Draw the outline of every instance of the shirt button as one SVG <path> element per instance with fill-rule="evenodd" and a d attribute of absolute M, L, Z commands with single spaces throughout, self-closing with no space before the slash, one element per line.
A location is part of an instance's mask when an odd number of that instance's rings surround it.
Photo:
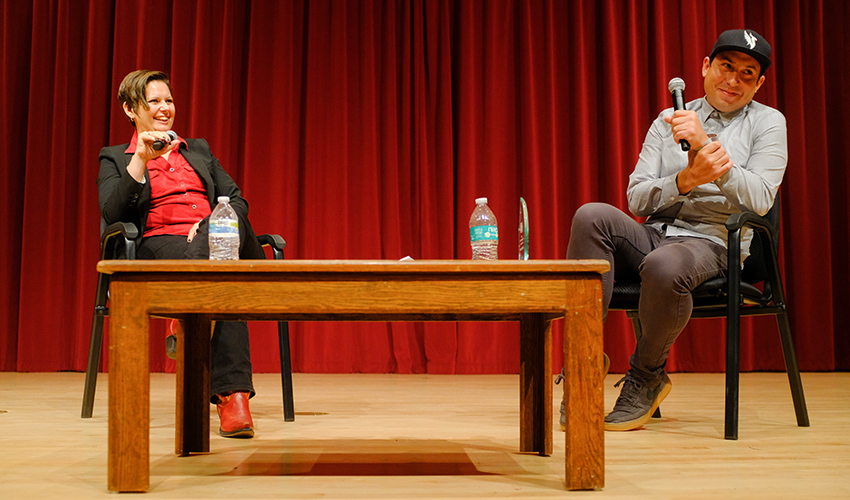
<path fill-rule="evenodd" d="M 170 172 L 174 172 L 175 170 L 173 167 L 169 169 Z"/>
<path fill-rule="evenodd" d="M 193 204 L 192 207 L 193 211 L 195 209 L 197 209 L 197 205 L 195 204 Z"/>

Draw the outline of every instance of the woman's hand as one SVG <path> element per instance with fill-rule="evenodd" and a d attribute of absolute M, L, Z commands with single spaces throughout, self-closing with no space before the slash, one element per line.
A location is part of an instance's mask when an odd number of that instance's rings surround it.
<path fill-rule="evenodd" d="M 201 221 L 197 221 L 191 228 L 188 234 L 187 240 L 190 244 L 191 243 L 197 232 Z"/>
<path fill-rule="evenodd" d="M 144 176 L 147 162 L 168 153 L 177 147 L 178 141 L 172 141 L 166 132 L 152 131 L 145 131 L 137 134 L 136 150 L 127 168 L 128 173 L 139 183 L 144 182 Z M 154 143 L 159 139 L 168 145 L 159 150 L 154 149 Z"/>
<path fill-rule="evenodd" d="M 137 134 L 137 142 L 135 154 L 145 163 L 169 152 L 178 144 L 172 141 L 168 133 L 159 131 L 146 131 Z M 165 144 L 165 147 L 158 150 L 154 149 L 154 144 L 157 140 Z"/>

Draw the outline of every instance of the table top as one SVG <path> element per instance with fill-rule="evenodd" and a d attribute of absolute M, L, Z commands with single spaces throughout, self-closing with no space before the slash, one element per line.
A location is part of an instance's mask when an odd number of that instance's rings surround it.
<path fill-rule="evenodd" d="M 108 274 L 125 273 L 282 273 L 301 274 L 305 273 L 392 274 L 485 274 L 518 273 L 524 274 L 601 273 L 608 271 L 609 266 L 606 260 L 531 260 L 527 261 L 511 260 L 484 261 L 462 260 L 428 260 L 408 261 L 386 260 L 249 260 L 227 261 L 185 260 L 100 260 L 97 271 Z"/>

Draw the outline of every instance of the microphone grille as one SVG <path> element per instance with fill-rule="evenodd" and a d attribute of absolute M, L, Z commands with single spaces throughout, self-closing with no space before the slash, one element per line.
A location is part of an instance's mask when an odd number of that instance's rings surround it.
<path fill-rule="evenodd" d="M 168 130 L 167 133 L 172 141 L 177 140 L 178 138 L 177 134 L 172 130 Z"/>
<path fill-rule="evenodd" d="M 685 87 L 685 83 L 680 77 L 675 77 L 669 81 L 668 85 L 668 89 L 672 94 L 675 90 L 679 90 L 684 91 Z"/>

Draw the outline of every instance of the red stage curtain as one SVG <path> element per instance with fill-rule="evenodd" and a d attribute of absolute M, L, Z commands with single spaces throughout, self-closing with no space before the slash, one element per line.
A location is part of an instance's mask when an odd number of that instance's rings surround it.
<path fill-rule="evenodd" d="M 625 187 L 650 121 L 671 103 L 666 82 L 676 75 L 687 81 L 686 98 L 702 96 L 700 66 L 721 30 L 749 26 L 773 42 L 774 62 L 756 99 L 783 111 L 788 119 L 790 160 L 783 188 L 782 258 L 800 364 L 804 370 L 850 369 L 850 341 L 844 315 L 848 302 L 848 185 L 846 149 L 850 108 L 847 55 L 850 9 L 844 1 L 769 1 L 471 0 L 346 1 L 36 0 L 2 3 L 0 101 L 3 243 L 0 253 L 0 370 L 43 371 L 85 369 L 98 255 L 97 154 L 101 146 L 126 142 L 132 132 L 115 99 L 123 75 L 137 68 L 160 68 L 171 75 L 177 109 L 176 130 L 185 137 L 204 137 L 249 198 L 254 228 L 286 237 L 288 258 L 335 259 L 469 259 L 467 223 L 476 197 L 487 196 L 501 224 L 501 258 L 515 258 L 518 199 L 526 198 L 531 216 L 531 256 L 536 259 L 564 258 L 572 214 L 583 202 L 604 201 L 625 209 Z M 518 327 L 514 324 L 453 324 L 300 323 L 291 325 L 294 369 L 307 372 L 509 373 L 518 371 Z M 723 371 L 723 321 L 692 321 L 674 348 L 667 368 L 673 371 Z M 773 319 L 745 320 L 742 363 L 744 370 L 778 370 L 784 366 Z M 635 340 L 623 314 L 611 313 L 604 342 L 615 372 L 624 370 Z M 277 370 L 274 324 L 252 324 L 255 372 Z M 152 342 L 153 370 L 170 370 L 161 342 Z M 162 320 L 155 320 L 155 334 L 164 332 Z"/>

